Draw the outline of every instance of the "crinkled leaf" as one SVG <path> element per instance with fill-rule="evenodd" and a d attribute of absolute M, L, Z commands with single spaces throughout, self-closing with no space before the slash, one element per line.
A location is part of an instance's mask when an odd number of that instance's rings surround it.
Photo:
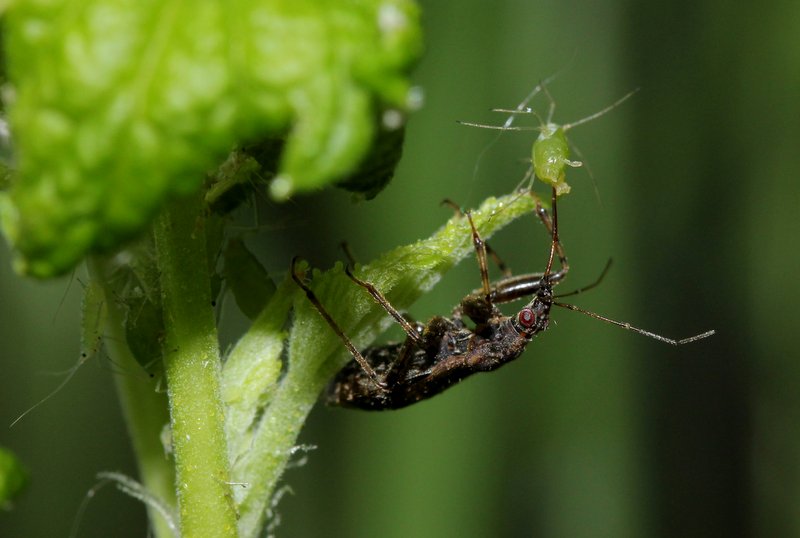
<path fill-rule="evenodd" d="M 409 88 L 405 75 L 421 51 L 418 8 L 411 0 L 292 0 L 257 0 L 188 2 L 145 0 L 45 0 L 14 3 L 5 15 L 4 38 L 12 100 L 8 106 L 19 172 L 11 188 L 11 204 L 2 204 L 4 229 L 20 254 L 18 268 L 41 278 L 68 271 L 87 251 L 113 248 L 147 224 L 167 196 L 190 192 L 201 185 L 205 171 L 221 161 L 235 143 L 273 134 L 285 136 L 286 143 L 271 190 L 277 197 L 320 186 L 345 176 L 364 158 L 373 140 L 377 115 L 381 108 L 407 109 Z"/>
<path fill-rule="evenodd" d="M 368 200 L 374 198 L 379 192 L 385 188 L 392 178 L 396 167 L 401 157 L 405 132 L 404 128 L 390 130 L 382 129 L 377 136 L 370 153 L 362 162 L 357 169 L 344 180 L 337 183 L 337 186 L 359 195 Z"/>

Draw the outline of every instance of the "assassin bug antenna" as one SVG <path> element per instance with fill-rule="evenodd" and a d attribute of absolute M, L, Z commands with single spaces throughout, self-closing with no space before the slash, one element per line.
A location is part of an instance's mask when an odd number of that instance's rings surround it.
<path fill-rule="evenodd" d="M 589 285 L 574 291 L 559 295 L 552 295 L 552 287 L 564 277 L 569 267 L 558 232 L 557 191 L 553 186 L 551 214 L 551 219 L 546 219 L 546 212 L 541 206 L 536 210 L 541 212 L 543 221 L 551 235 L 551 246 L 545 273 L 525 275 L 503 279 L 496 283 L 488 298 L 496 303 L 509 301 L 526 296 L 535 295 L 548 304 L 579 312 L 588 316 L 649 337 L 662 342 L 677 346 L 703 339 L 715 334 L 714 329 L 703 333 L 682 339 L 672 339 L 634 326 L 627 322 L 623 322 L 600 315 L 571 304 L 559 302 L 553 299 L 575 295 L 596 287 L 603 279 L 611 266 L 612 260 L 608 261 L 599 278 Z M 556 255 L 559 257 L 561 269 L 553 274 L 552 269 Z"/>
<path fill-rule="evenodd" d="M 590 290 L 598 286 L 602 281 L 605 277 L 609 270 L 612 264 L 612 259 L 609 259 L 601 273 L 597 279 L 593 282 L 581 288 L 568 292 L 562 294 L 558 294 L 554 295 L 554 298 L 561 298 L 580 294 Z"/>
<path fill-rule="evenodd" d="M 676 346 L 689 343 L 706 338 L 716 333 L 713 329 L 693 336 L 681 339 L 672 339 L 634 326 L 627 322 L 618 321 L 581 308 L 571 304 L 553 301 L 551 296 L 550 304 L 581 313 L 593 318 L 615 325 L 624 329 L 638 333 L 656 340 Z M 552 203 L 552 220 L 553 224 L 551 253 L 543 279 L 549 281 L 551 268 L 556 249 L 556 245 L 560 243 L 558 236 L 558 226 L 556 200 L 557 196 L 554 188 Z M 564 295 L 573 295 L 594 287 L 602 280 L 611 264 L 610 259 L 599 279 L 594 283 L 578 290 Z"/>
<path fill-rule="evenodd" d="M 689 337 L 681 339 L 672 339 L 634 326 L 629 323 L 615 320 L 580 308 L 575 305 L 557 302 L 553 302 L 552 304 L 587 315 L 588 316 L 620 327 L 643 335 L 659 341 L 667 343 L 676 346 L 689 343 L 706 338 L 715 334 L 715 330 L 711 330 Z"/>

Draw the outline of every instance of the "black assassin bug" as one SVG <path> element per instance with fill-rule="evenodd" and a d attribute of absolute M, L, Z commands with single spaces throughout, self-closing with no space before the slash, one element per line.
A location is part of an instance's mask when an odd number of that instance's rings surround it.
<path fill-rule="evenodd" d="M 519 357 L 533 337 L 548 328 L 551 305 L 568 308 L 673 345 L 681 345 L 713 335 L 711 331 L 680 340 L 674 340 L 557 301 L 552 289 L 568 274 L 569 266 L 558 235 L 556 192 L 554 187 L 552 201 L 552 216 L 537 202 L 536 212 L 551 236 L 551 246 L 545 272 L 503 278 L 492 284 L 488 277 L 487 248 L 467 212 L 481 275 L 482 287 L 466 296 L 453 311 L 451 317 L 435 316 L 425 324 L 410 320 L 395 309 L 375 286 L 354 276 L 348 266 L 345 271 L 348 277 L 368 292 L 403 328 L 407 335 L 405 341 L 367 348 L 359 352 L 297 272 L 297 257 L 292 261 L 292 278 L 304 291 L 308 299 L 355 358 L 339 371 L 327 388 L 326 404 L 368 410 L 399 409 L 433 396 L 475 373 L 492 371 Z M 534 297 L 513 316 L 505 316 L 495 305 L 529 296 Z M 559 259 L 559 271 L 552 272 L 555 257 Z M 470 328 L 464 320 L 464 315 L 472 320 L 474 327 Z"/>

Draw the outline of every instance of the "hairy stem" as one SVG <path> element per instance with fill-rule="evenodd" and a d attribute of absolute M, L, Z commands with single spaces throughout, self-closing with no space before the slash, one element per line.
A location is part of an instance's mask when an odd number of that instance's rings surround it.
<path fill-rule="evenodd" d="M 163 344 L 165 373 L 168 387 L 181 533 L 184 538 L 207 537 L 237 537 L 236 516 L 230 489 L 229 468 L 224 427 L 224 413 L 220 395 L 220 355 L 215 320 L 211 302 L 202 207 L 199 195 L 171 202 L 155 222 L 155 240 L 161 285 L 165 335 Z"/>

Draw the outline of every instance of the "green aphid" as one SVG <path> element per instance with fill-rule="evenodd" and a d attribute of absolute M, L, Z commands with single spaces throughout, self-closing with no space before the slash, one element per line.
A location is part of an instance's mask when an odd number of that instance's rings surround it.
<path fill-rule="evenodd" d="M 552 121 L 555 108 L 555 103 L 545 86 L 549 79 L 536 86 L 515 109 L 493 109 L 494 112 L 508 113 L 510 115 L 503 125 L 491 125 L 466 122 L 458 122 L 464 125 L 506 131 L 539 131 L 539 135 L 532 145 L 531 154 L 531 166 L 524 177 L 523 182 L 537 178 L 555 188 L 558 196 L 571 192 L 571 188 L 566 181 L 566 167 L 582 167 L 582 161 L 570 160 L 571 147 L 565 133 L 570 129 L 598 118 L 618 106 L 634 94 L 638 89 L 630 92 L 612 104 L 597 112 L 572 123 L 560 125 Z M 551 102 L 546 120 L 542 119 L 537 112 L 527 105 L 540 92 L 545 93 Z M 511 125 L 518 114 L 532 114 L 541 121 L 539 127 Z"/>
<path fill-rule="evenodd" d="M 579 161 L 569 161 L 570 150 L 564 127 L 549 123 L 542 127 L 540 134 L 532 146 L 532 168 L 535 176 L 554 187 L 558 196 L 568 193 L 571 188 L 566 182 L 565 166 L 577 167 L 583 164 Z"/>

